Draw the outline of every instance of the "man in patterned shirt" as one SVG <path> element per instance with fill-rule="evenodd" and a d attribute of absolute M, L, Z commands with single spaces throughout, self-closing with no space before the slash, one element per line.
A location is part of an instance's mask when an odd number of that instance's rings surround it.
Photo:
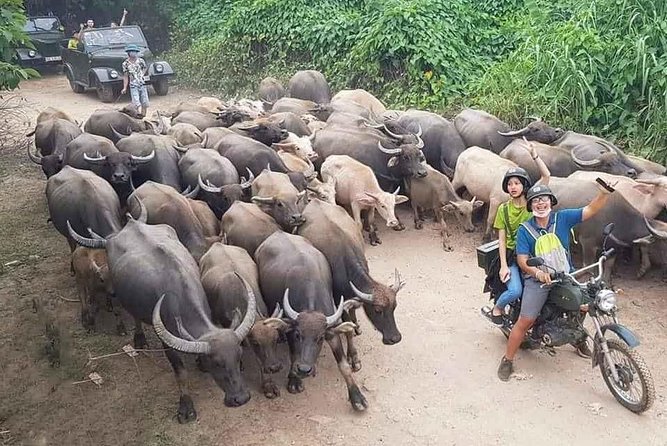
<path fill-rule="evenodd" d="M 128 58 L 123 62 L 122 67 L 124 75 L 124 85 L 121 94 L 125 94 L 129 86 L 132 102 L 142 117 L 146 116 L 147 110 L 149 103 L 147 90 L 144 82 L 144 78 L 148 69 L 147 65 L 143 58 L 138 57 L 139 49 L 137 45 L 131 44 L 126 47 L 126 51 Z"/>

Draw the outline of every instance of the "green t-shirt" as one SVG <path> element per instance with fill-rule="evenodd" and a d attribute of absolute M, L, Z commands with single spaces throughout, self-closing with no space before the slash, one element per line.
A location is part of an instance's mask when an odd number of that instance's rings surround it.
<path fill-rule="evenodd" d="M 532 213 L 524 206 L 520 207 L 516 207 L 511 200 L 501 204 L 498 209 L 495 218 L 493 227 L 496 229 L 504 229 L 506 233 L 506 245 L 507 249 L 515 249 L 516 243 L 516 236 L 519 225 L 532 217 Z M 509 224 L 509 228 L 506 227 L 505 213 L 504 208 L 508 208 Z"/>

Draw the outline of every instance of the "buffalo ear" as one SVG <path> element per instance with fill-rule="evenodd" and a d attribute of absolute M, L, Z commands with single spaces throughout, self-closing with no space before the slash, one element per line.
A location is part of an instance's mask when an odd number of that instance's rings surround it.
<path fill-rule="evenodd" d="M 290 326 L 290 323 L 285 321 L 284 319 L 274 318 L 269 318 L 265 320 L 264 319 L 263 324 L 269 327 L 279 331 L 283 331 L 287 330 Z"/>
<path fill-rule="evenodd" d="M 398 166 L 398 157 L 394 156 L 388 160 L 387 165 L 389 167 L 395 167 L 397 164 Z"/>
<path fill-rule="evenodd" d="M 351 300 L 346 300 L 343 305 L 343 307 L 345 311 L 349 311 L 353 309 L 357 309 L 361 307 L 363 304 L 360 300 L 356 299 L 349 299 Z"/>
<path fill-rule="evenodd" d="M 476 200 L 473 204 L 473 209 L 477 209 L 483 206 L 484 204 L 484 202 L 479 200 Z"/>
<path fill-rule="evenodd" d="M 408 197 L 403 195 L 396 195 L 395 200 L 395 204 L 400 204 L 408 201 Z"/>
<path fill-rule="evenodd" d="M 633 188 L 643 194 L 649 195 L 653 194 L 655 189 L 655 185 L 649 184 L 639 183 L 634 185 L 633 184 Z"/>
<path fill-rule="evenodd" d="M 377 198 L 367 193 L 367 194 L 361 197 L 357 198 L 357 201 L 361 204 L 367 206 L 374 206 L 377 202 Z"/>
<path fill-rule="evenodd" d="M 452 203 L 448 203 L 441 207 L 441 209 L 445 212 L 453 212 L 457 209 L 456 208 Z"/>
<path fill-rule="evenodd" d="M 341 334 L 350 333 L 354 331 L 357 327 L 353 322 L 344 322 L 333 328 L 326 330 L 328 331 L 335 334 Z"/>

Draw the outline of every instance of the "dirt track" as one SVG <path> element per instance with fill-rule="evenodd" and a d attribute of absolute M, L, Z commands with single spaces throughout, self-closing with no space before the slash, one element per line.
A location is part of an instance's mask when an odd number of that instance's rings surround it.
<path fill-rule="evenodd" d="M 370 404 L 367 413 L 354 414 L 347 400 L 345 385 L 325 344 L 316 377 L 304 380 L 306 391 L 294 396 L 285 391 L 286 371 L 275 375 L 282 397 L 269 401 L 261 394 L 253 357 L 245 355 L 245 373 L 253 394 L 250 402 L 239 408 L 225 408 L 221 390 L 189 361 L 191 391 L 199 416 L 197 423 L 181 426 L 173 418 L 178 397 L 172 371 L 162 355 L 137 357 L 137 368 L 127 355 L 95 361 L 97 371 L 106 381 L 98 388 L 93 383 L 74 384 L 92 370 L 85 365 L 88 352 L 93 356 L 116 352 L 132 338 L 115 336 L 111 324 L 104 324 L 97 334 L 86 334 L 78 320 L 79 305 L 57 298 L 76 299 L 73 277 L 69 276 L 68 248 L 64 239 L 48 224 L 42 173 L 22 152 L 0 157 L 1 182 L 0 262 L 20 261 L 18 265 L 5 267 L 0 277 L 0 342 L 4 347 L 0 369 L 0 444 L 119 445 L 224 444 L 235 445 L 389 445 L 548 444 L 667 445 L 667 324 L 665 320 L 665 287 L 654 270 L 641 282 L 632 279 L 633 268 L 622 269 L 616 283 L 626 291 L 620 302 L 620 318 L 642 338 L 640 350 L 653 374 L 657 397 L 653 409 L 638 417 L 617 404 L 602 381 L 599 370 L 574 354 L 572 347 L 561 347 L 554 358 L 542 351 L 522 352 L 517 361 L 518 372 L 509 383 L 500 383 L 495 372 L 504 347 L 504 337 L 479 316 L 479 308 L 487 302 L 481 291 L 483 275 L 476 263 L 475 248 L 482 234 L 465 234 L 453 225 L 456 250 L 450 254 L 442 251 L 432 222 L 421 231 L 413 229 L 407 208 L 399 212 L 408 229 L 403 232 L 381 230 L 382 245 L 366 249 L 374 277 L 388 281 L 397 267 L 408 284 L 400 294 L 396 319 L 404 341 L 394 346 L 385 346 L 364 317 L 362 323 L 363 335 L 357 339 L 363 367 L 355 376 Z M 75 95 L 63 77 L 53 75 L 22 84 L 21 92 L 36 110 L 56 105 L 82 121 L 101 104 L 93 93 Z M 52 317 L 61 328 L 60 343 L 63 359 L 60 368 L 51 368 L 42 351 L 46 340 L 44 323 Z M 165 97 L 151 96 L 153 109 L 166 110 L 192 94 L 176 90 Z M 154 337 L 148 340 L 155 349 L 158 345 Z"/>

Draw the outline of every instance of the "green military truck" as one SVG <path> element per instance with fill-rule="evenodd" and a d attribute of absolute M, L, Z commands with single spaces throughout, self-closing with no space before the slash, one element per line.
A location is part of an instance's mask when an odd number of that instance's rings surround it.
<path fill-rule="evenodd" d="M 46 66 L 61 65 L 61 45 L 65 38 L 64 29 L 57 17 L 51 16 L 32 16 L 27 18 L 24 30 L 35 48 L 24 47 L 16 49 L 16 58 L 19 65 L 23 67 L 38 68 Z"/>
<path fill-rule="evenodd" d="M 72 89 L 76 93 L 82 93 L 88 88 L 95 88 L 100 99 L 104 102 L 112 102 L 119 94 L 123 86 L 122 62 L 128 57 L 124 49 L 132 43 L 140 48 L 139 56 L 145 60 L 148 66 L 148 72 L 145 78 L 146 85 L 152 85 L 157 95 L 167 95 L 169 87 L 169 79 L 175 74 L 170 65 L 164 61 L 155 61 L 142 32 L 138 26 L 123 26 L 117 27 L 85 29 L 80 32 L 79 43 L 77 49 L 62 48 L 62 59 L 65 73 Z"/>

